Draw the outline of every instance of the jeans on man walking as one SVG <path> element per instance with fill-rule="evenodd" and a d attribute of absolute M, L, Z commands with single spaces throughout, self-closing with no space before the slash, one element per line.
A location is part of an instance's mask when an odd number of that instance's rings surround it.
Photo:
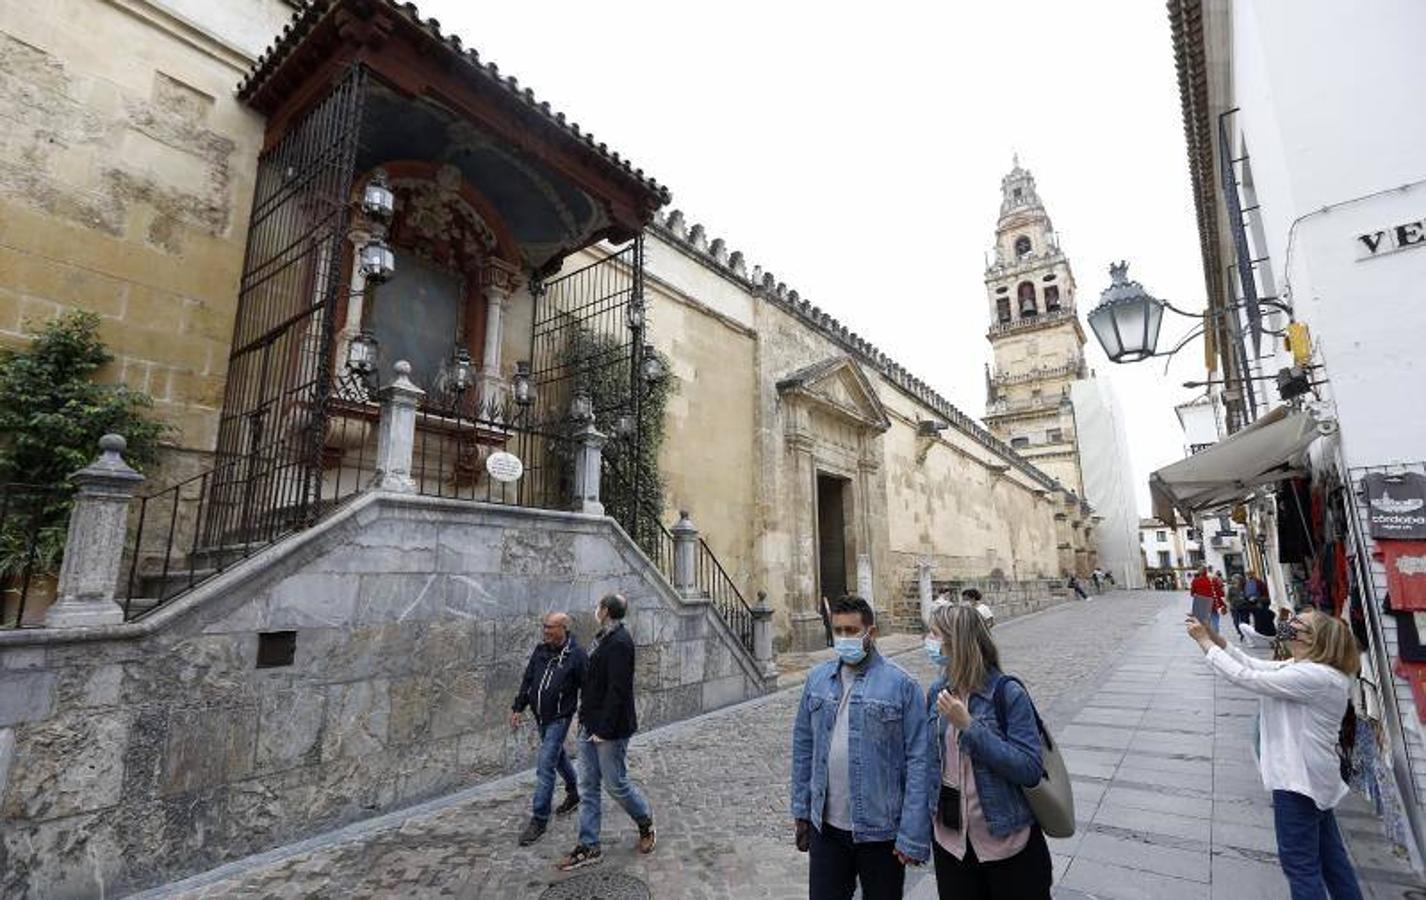
<path fill-rule="evenodd" d="M 553 797 L 557 773 L 562 780 L 568 793 L 578 793 L 577 775 L 565 749 L 564 742 L 571 722 L 571 718 L 563 718 L 540 725 L 540 742 L 536 769 L 537 785 L 532 804 L 532 818 L 546 823 L 551 817 Z"/>
<path fill-rule="evenodd" d="M 600 846 L 600 837 L 602 814 L 600 784 L 636 823 L 646 823 L 651 817 L 650 807 L 643 793 L 629 780 L 626 765 L 627 739 L 592 741 L 588 732 L 581 728 L 578 733 L 580 810 L 579 819 L 579 844 L 592 848 Z"/>
<path fill-rule="evenodd" d="M 1361 900 L 1362 895 L 1332 810 L 1320 811 L 1310 797 L 1294 792 L 1276 789 L 1273 793 L 1274 818 L 1280 864 L 1289 884 L 1292 900 Z"/>

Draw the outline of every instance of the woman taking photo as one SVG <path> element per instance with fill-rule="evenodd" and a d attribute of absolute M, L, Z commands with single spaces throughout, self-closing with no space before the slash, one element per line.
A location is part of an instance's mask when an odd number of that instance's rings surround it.
<path fill-rule="evenodd" d="M 1053 867 L 1046 842 L 1021 788 L 1036 785 L 1042 777 L 1041 742 L 1031 697 L 1019 682 L 1001 673 L 997 649 L 982 616 L 970 606 L 940 605 L 932 610 L 925 651 L 942 672 L 928 692 L 928 709 L 935 726 L 927 731 L 934 746 L 928 755 L 928 805 L 934 827 L 933 853 L 939 897 L 960 900 L 1049 900 Z"/>
<path fill-rule="evenodd" d="M 1309 612 L 1289 619 L 1287 645 L 1291 659 L 1267 662 L 1245 654 L 1192 616 L 1186 620 L 1187 632 L 1204 651 L 1210 667 L 1227 680 L 1261 697 L 1259 718 L 1260 738 L 1257 753 L 1264 786 L 1272 792 L 1279 861 L 1290 886 L 1292 900 L 1358 900 L 1362 896 L 1332 810 L 1349 790 L 1341 777 L 1337 745 L 1341 722 L 1347 707 L 1351 680 L 1360 667 L 1357 647 L 1348 625 L 1335 617 Z"/>

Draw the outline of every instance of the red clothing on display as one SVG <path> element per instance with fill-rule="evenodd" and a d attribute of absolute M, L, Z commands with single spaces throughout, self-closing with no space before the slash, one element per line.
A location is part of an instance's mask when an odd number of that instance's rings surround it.
<path fill-rule="evenodd" d="M 1386 569 L 1388 590 L 1392 610 L 1403 611 L 1426 611 L 1426 541 L 1380 540 L 1378 544 Z"/>
<path fill-rule="evenodd" d="M 1426 723 L 1426 663 L 1413 663 L 1397 660 L 1393 668 L 1396 674 L 1409 682 L 1419 719 Z"/>

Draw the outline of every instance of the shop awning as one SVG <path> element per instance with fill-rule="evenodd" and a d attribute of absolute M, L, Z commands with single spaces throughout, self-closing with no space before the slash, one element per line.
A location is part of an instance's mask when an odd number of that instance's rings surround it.
<path fill-rule="evenodd" d="M 1307 412 L 1280 406 L 1238 432 L 1192 456 L 1156 471 L 1149 478 L 1155 516 L 1166 523 L 1175 523 L 1175 510 L 1187 518 L 1194 513 L 1220 509 L 1245 499 L 1259 488 L 1302 473 L 1304 451 L 1319 435 L 1331 432 L 1333 423 L 1320 422 Z"/>

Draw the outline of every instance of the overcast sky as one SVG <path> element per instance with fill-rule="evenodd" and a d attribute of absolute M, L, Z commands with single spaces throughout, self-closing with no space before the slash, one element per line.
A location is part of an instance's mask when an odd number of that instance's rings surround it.
<path fill-rule="evenodd" d="M 1107 265 L 1122 257 L 1150 291 L 1193 310 L 1203 307 L 1204 289 L 1168 22 L 1161 2 L 1019 0 L 1013 3 L 822 3 L 764 2 L 471 3 L 466 0 L 424 0 L 419 7 L 511 75 L 671 189 L 675 207 L 779 278 L 884 350 L 971 415 L 982 416 L 989 310 L 982 278 L 999 208 L 999 185 L 1015 151 L 1030 169 L 1076 275 L 1081 321 L 1108 282 Z M 1165 379 L 1163 360 L 1114 366 L 1089 334 L 1089 365 L 1112 382 L 1125 409 L 1141 512 L 1148 513 L 1147 473 L 1182 456 L 1182 435 L 1171 405 L 1194 395 L 1179 383 L 1203 377 L 1201 340 L 1178 355 Z M 1171 316 L 1159 346 L 1168 348 L 1193 322 Z"/>

